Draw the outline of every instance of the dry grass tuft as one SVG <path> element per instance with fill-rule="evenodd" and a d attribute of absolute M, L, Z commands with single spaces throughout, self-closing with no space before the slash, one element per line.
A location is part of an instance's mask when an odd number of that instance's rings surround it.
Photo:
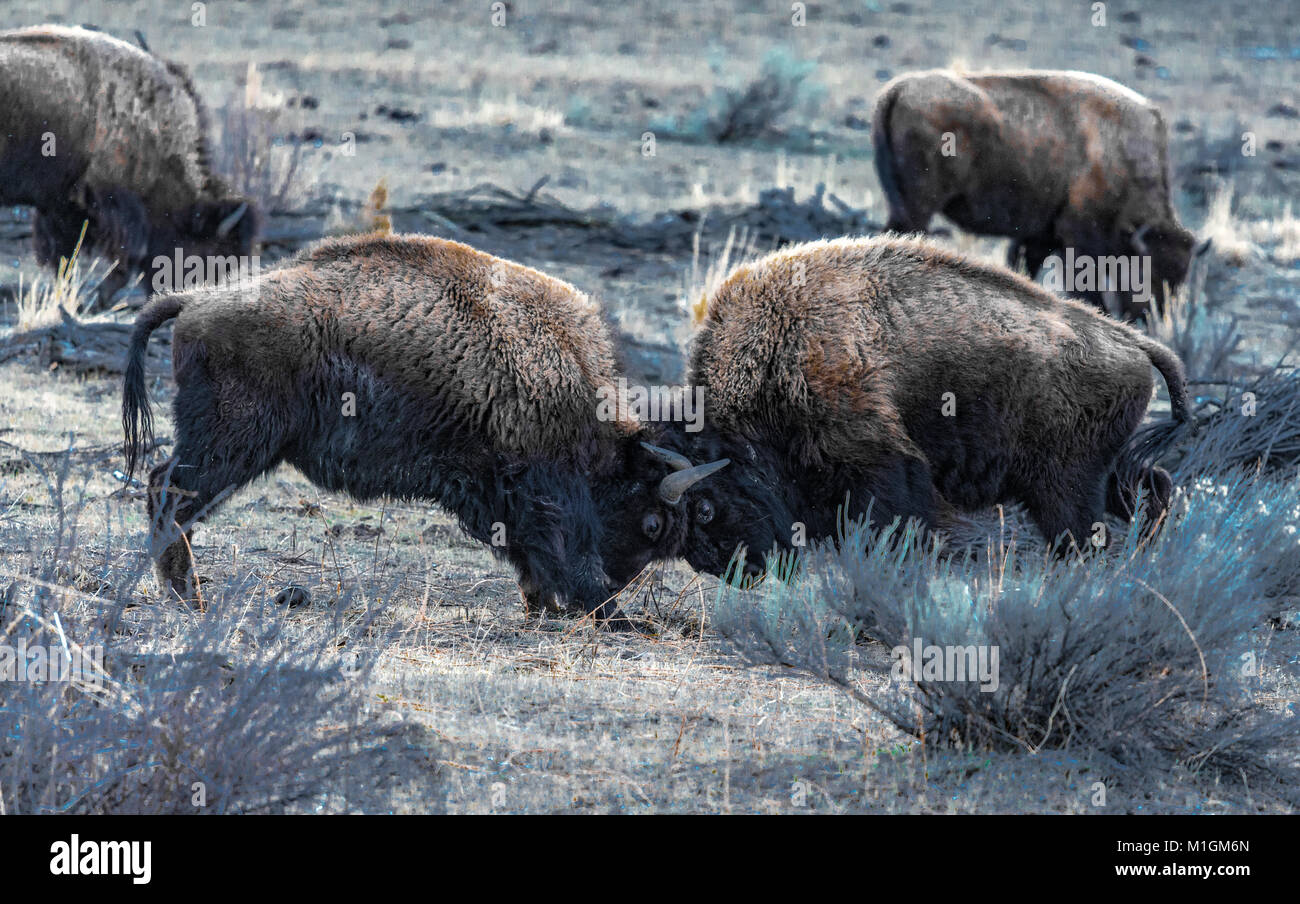
<path fill-rule="evenodd" d="M 21 276 L 15 297 L 17 312 L 16 333 L 58 323 L 65 313 L 76 318 L 93 308 L 97 301 L 95 291 L 101 281 L 112 271 L 116 264 L 104 265 L 96 258 L 86 266 L 80 256 L 86 228 L 84 223 L 82 232 L 70 258 L 62 258 L 54 278 L 41 276 L 26 284 Z"/>

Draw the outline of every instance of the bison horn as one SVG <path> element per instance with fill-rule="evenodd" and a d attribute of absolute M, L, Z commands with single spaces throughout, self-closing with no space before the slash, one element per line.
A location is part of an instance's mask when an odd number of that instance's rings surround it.
<path fill-rule="evenodd" d="M 641 446 L 654 457 L 654 459 L 668 466 L 674 471 L 682 471 L 692 467 L 691 461 L 683 455 L 642 441 Z"/>
<path fill-rule="evenodd" d="M 674 505 L 679 502 L 683 494 L 693 485 L 730 464 L 730 459 L 722 459 L 717 461 L 672 472 L 664 477 L 659 486 L 659 495 L 664 502 Z"/>
<path fill-rule="evenodd" d="M 1131 242 L 1135 250 L 1141 255 L 1146 255 L 1149 253 L 1144 238 L 1147 233 L 1151 228 L 1150 224 L 1142 224 L 1133 234 L 1131 238 Z"/>
<path fill-rule="evenodd" d="M 242 202 L 234 211 L 220 221 L 216 231 L 217 237 L 223 238 L 231 231 L 247 212 L 248 206 L 247 202 Z"/>

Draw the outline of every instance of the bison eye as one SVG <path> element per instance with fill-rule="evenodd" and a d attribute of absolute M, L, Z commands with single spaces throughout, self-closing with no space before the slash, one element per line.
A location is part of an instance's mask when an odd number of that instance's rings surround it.
<path fill-rule="evenodd" d="M 653 541 L 657 540 L 663 528 L 663 523 L 661 517 L 656 513 L 652 512 L 645 515 L 642 522 L 642 529 L 647 538 Z"/>
<path fill-rule="evenodd" d="M 713 518 L 715 513 L 714 508 L 708 500 L 700 499 L 696 507 L 696 519 L 699 524 L 708 524 Z"/>

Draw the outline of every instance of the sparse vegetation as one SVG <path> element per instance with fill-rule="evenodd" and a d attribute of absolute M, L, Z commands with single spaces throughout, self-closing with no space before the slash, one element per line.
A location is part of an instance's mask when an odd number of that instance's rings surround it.
<path fill-rule="evenodd" d="M 749 593 L 723 585 L 715 607 L 715 624 L 752 662 L 793 667 L 840 688 L 927 744 L 972 751 L 1017 750 L 1032 755 L 1051 748 L 1111 761 L 1129 782 L 1149 786 L 1179 768 L 1268 791 L 1297 806 L 1299 770 L 1294 754 L 1300 722 L 1250 698 L 1260 671 L 1283 667 L 1265 657 L 1267 624 L 1300 591 L 1300 552 L 1296 538 L 1300 501 L 1293 484 L 1252 479 L 1235 472 L 1205 476 L 1185 487 L 1180 511 L 1157 539 L 1142 546 L 1136 531 L 1095 561 L 1062 561 L 994 539 L 986 549 L 946 556 L 920 544 L 914 527 L 848 531 L 839 551 L 826 547 L 811 553 L 799 577 L 787 583 L 771 580 Z M 996 649 L 996 688 L 946 674 L 896 677 L 887 688 L 864 686 L 858 640 L 866 635 L 890 649 L 914 650 L 914 640 L 941 647 Z"/>
<path fill-rule="evenodd" d="M 419 793 L 430 808 L 438 805 L 435 748 L 419 731 L 383 718 L 371 707 L 374 664 L 384 644 L 375 597 L 385 595 L 381 587 L 342 594 L 331 616 L 305 624 L 272 606 L 273 591 L 242 574 L 207 592 L 211 611 L 202 616 L 160 599 L 141 608 L 134 603 L 144 561 L 127 546 L 109 545 L 97 559 L 79 553 L 82 514 L 97 500 L 67 483 L 74 456 L 69 453 L 35 465 L 49 481 L 49 503 L 57 517 L 26 534 L 22 558 L 7 557 L 0 575 L 0 642 L 10 648 L 100 650 L 104 666 L 72 681 L 0 681 L 0 811 L 11 813 L 179 813 L 324 812 L 389 809 L 397 794 Z"/>
<path fill-rule="evenodd" d="M 263 91 L 261 74 L 253 62 L 247 68 L 243 90 L 232 92 L 224 104 L 215 111 L 213 124 L 217 131 L 214 152 L 214 168 L 237 194 L 254 199 L 261 209 L 269 213 L 283 212 L 303 203 L 309 188 L 304 178 L 301 141 L 288 133 L 286 122 L 287 112 L 280 97 Z"/>
<path fill-rule="evenodd" d="M 815 103 L 826 91 L 811 79 L 817 63 L 800 59 L 786 49 L 775 48 L 764 57 L 759 74 L 743 87 L 721 86 L 715 88 L 706 105 L 692 112 L 681 121 L 672 118 L 656 120 L 652 125 L 652 130 L 685 140 L 706 140 L 721 144 L 739 143 L 783 138 L 779 124 L 800 105 Z"/>
<path fill-rule="evenodd" d="M 743 227 L 738 232 L 734 225 L 728 232 L 727 238 L 721 249 L 714 251 L 707 264 L 701 265 L 701 235 L 698 230 L 693 238 L 691 268 L 684 278 L 682 302 L 692 324 L 698 324 L 705 315 L 707 299 L 736 265 L 756 256 L 755 243 L 750 239 L 748 229 Z"/>
<path fill-rule="evenodd" d="M 76 317 L 92 309 L 96 302 L 95 291 L 100 282 L 115 266 L 94 259 L 87 264 L 81 259 L 82 241 L 79 239 L 71 257 L 62 259 L 53 277 L 40 276 L 27 283 L 20 279 L 15 296 L 16 317 L 15 331 L 31 330 L 57 323 L 63 315 Z"/>

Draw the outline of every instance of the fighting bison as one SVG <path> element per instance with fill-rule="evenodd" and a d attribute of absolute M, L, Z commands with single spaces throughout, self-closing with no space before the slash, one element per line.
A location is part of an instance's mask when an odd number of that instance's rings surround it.
<path fill-rule="evenodd" d="M 382 496 L 435 501 L 457 516 L 463 529 L 516 567 L 522 597 L 529 610 L 565 603 L 608 617 L 611 596 L 654 558 L 675 556 L 687 529 L 680 499 L 691 485 L 727 464 L 719 461 L 693 468 L 649 445 L 642 425 L 625 416 L 602 418 L 599 395 L 616 380 L 613 348 L 597 306 L 572 286 L 536 271 L 439 238 L 371 236 L 326 241 L 244 286 L 207 288 L 155 298 L 139 313 L 130 346 L 123 401 L 128 473 L 133 473 L 150 443 L 152 429 L 143 368 L 150 332 L 175 317 L 172 354 L 176 383 L 173 457 L 150 473 L 148 500 L 159 583 L 185 599 L 196 598 L 187 528 L 231 492 L 287 460 L 319 486 L 365 500 Z"/>
<path fill-rule="evenodd" d="M 0 34 L 0 203 L 34 206 L 34 248 L 40 263 L 56 267 L 61 257 L 70 257 L 85 227 L 84 247 L 118 263 L 98 288 L 99 303 L 104 306 L 121 287 L 143 271 L 145 292 L 152 292 L 151 261 L 177 255 L 226 258 L 250 255 L 258 226 L 257 212 L 246 200 L 232 196 L 210 169 L 206 111 L 183 68 L 102 33 L 76 28 L 40 26 Z"/>
<path fill-rule="evenodd" d="M 1174 288 L 1184 280 L 1193 252 L 1195 237 L 1179 224 L 1170 201 L 1167 128 L 1159 109 L 1144 97 L 1112 81 L 1087 73 L 1042 71 L 962 75 L 942 70 L 902 75 L 884 86 L 872 115 L 876 167 L 889 207 L 888 229 L 900 232 L 924 232 L 933 214 L 941 213 L 970 233 L 1012 237 L 1009 265 L 1016 267 L 1022 254 L 1030 276 L 1036 276 L 1054 252 L 1061 260 L 1060 287 L 1106 310 L 1106 295 L 1114 289 L 1116 313 L 1131 319 L 1145 315 L 1151 297 L 1163 304 L 1166 284 Z"/>
<path fill-rule="evenodd" d="M 1127 460 L 1116 478 L 1117 459 L 1142 419 L 1153 394 L 1152 364 L 1163 374 L 1177 421 L 1190 419 L 1182 364 L 1165 346 L 1079 302 L 1055 296 L 1018 274 L 963 258 L 915 238 L 838 239 L 794 246 L 737 268 L 711 296 L 690 354 L 690 380 L 705 390 L 705 430 L 664 437 L 661 442 L 689 456 L 729 457 L 733 467 L 688 495 L 692 526 L 683 554 L 695 569 L 721 575 L 741 543 L 749 552 L 744 571 L 758 575 L 766 552 L 837 535 L 842 514 L 857 520 L 870 508 L 873 524 L 913 518 L 940 530 L 954 513 L 1018 500 L 1058 552 L 1090 544 L 1105 511 L 1130 519 L 1139 487 L 1150 497 L 1153 519 L 1165 510 L 1173 484 L 1165 471 Z"/>

